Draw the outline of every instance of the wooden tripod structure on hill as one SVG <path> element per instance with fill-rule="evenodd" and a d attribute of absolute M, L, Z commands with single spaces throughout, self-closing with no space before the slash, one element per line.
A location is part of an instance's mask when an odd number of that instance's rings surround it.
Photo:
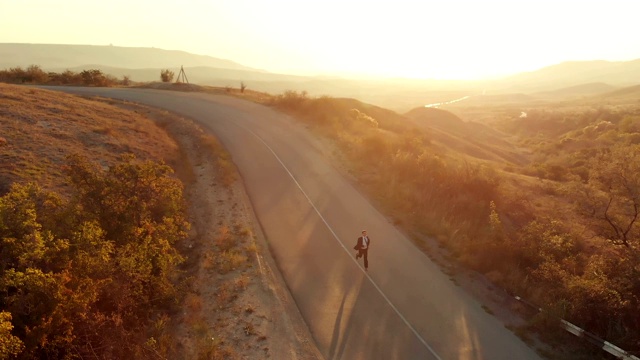
<path fill-rule="evenodd" d="M 186 83 L 188 84 L 189 82 L 187 78 L 186 74 L 183 68 L 183 66 L 181 66 L 181 69 L 176 80 L 176 83 Z"/>

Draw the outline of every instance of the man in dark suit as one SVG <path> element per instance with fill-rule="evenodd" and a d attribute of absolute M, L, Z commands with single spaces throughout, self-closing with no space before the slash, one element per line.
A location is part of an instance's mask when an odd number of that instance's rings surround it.
<path fill-rule="evenodd" d="M 356 259 L 363 257 L 364 259 L 364 264 L 365 270 L 368 270 L 368 250 L 370 246 L 370 239 L 367 234 L 367 230 L 362 230 L 362 236 L 357 239 L 357 245 L 353 248 L 359 252 L 356 255 Z"/>

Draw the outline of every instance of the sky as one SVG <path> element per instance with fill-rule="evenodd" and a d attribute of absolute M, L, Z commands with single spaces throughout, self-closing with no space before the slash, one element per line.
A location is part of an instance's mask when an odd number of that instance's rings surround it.
<path fill-rule="evenodd" d="M 566 61 L 600 60 L 626 61 L 640 58 L 640 0 L 577 1 L 571 0 L 383 0 L 128 0 L 0 0 L 0 43 L 37 43 L 107 45 L 134 47 L 152 47 L 183 51 L 231 60 L 244 65 L 273 72 L 304 75 L 344 75 L 349 74 L 428 79 L 482 79 L 534 70 Z"/>

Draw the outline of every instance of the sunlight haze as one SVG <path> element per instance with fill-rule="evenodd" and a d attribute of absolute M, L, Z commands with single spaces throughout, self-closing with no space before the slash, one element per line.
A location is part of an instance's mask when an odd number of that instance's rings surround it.
<path fill-rule="evenodd" d="M 231 60 L 244 65 L 273 72 L 306 75 L 368 75 L 394 77 L 449 79 L 468 79 L 498 76 L 533 70 L 566 61 L 589 60 L 625 61 L 640 58 L 640 39 L 637 18 L 639 3 L 634 1 L 412 1 L 406 0 L 386 1 L 334 0 L 320 1 L 252 0 L 216 1 L 151 1 L 9 0 L 0 0 L 0 42 L 105 45 L 158 48 L 183 51 Z"/>

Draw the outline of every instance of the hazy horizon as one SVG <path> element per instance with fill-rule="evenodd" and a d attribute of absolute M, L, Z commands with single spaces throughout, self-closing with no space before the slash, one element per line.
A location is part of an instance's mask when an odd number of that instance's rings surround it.
<path fill-rule="evenodd" d="M 69 0 L 61 2 L 34 0 L 19 2 L 0 0 L 0 43 L 103 45 L 176 50 L 228 60 L 250 67 L 281 74 L 461 80 L 488 79 L 534 70 L 568 61 L 626 61 L 640 58 L 640 38 L 629 36 L 637 31 L 634 16 L 639 6 L 627 1 L 611 1 L 605 6 L 598 2 L 521 1 L 516 3 L 495 1 L 479 4 L 469 0 L 426 3 L 408 0 L 391 1 L 294 1 L 276 0 L 269 2 L 242 0 L 226 3 L 213 3 L 202 0 L 184 1 L 116 1 L 108 2 Z M 29 21 L 15 14 L 28 14 Z"/>

